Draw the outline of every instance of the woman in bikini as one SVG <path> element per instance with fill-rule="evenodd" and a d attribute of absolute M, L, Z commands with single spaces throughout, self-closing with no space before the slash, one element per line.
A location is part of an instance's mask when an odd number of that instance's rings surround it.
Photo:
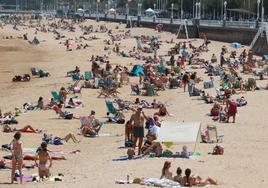
<path fill-rule="evenodd" d="M 200 177 L 199 176 L 195 177 L 192 177 L 191 175 L 191 171 L 188 167 L 185 171 L 185 175 L 182 179 L 182 185 L 186 187 L 199 186 L 199 187 L 209 185 L 218 185 L 217 181 L 212 179 L 213 178 L 208 177 L 208 178 L 204 180 Z"/>
<path fill-rule="evenodd" d="M 179 183 L 182 184 L 182 178 L 183 180 L 182 175 L 182 169 L 179 167 L 178 166 L 176 173 L 178 175 L 174 176 L 173 181 L 174 179 L 174 181 Z"/>
<path fill-rule="evenodd" d="M 172 177 L 172 174 L 169 170 L 171 166 L 171 162 L 169 161 L 165 161 L 164 165 L 162 169 L 162 174 L 160 178 L 161 179 L 165 178 L 170 180 L 174 179 Z"/>
<path fill-rule="evenodd" d="M 20 178 L 20 182 L 22 185 L 22 175 L 23 157 L 23 145 L 21 140 L 20 142 L 21 134 L 20 132 L 16 132 L 14 136 L 14 138 L 11 144 L 12 160 L 12 166 L 11 179 L 11 183 L 13 183 L 14 182 L 15 174 L 16 167 L 18 167 Z"/>
<path fill-rule="evenodd" d="M 52 165 L 52 158 L 51 158 L 47 149 L 47 145 L 44 141 L 41 145 L 41 149 L 38 152 L 35 159 L 35 163 L 38 168 L 40 178 L 44 179 L 46 176 L 46 178 L 50 176 L 50 169 Z M 39 160 L 39 164 L 37 164 L 37 159 Z M 49 165 L 47 164 L 48 162 L 49 160 Z"/>

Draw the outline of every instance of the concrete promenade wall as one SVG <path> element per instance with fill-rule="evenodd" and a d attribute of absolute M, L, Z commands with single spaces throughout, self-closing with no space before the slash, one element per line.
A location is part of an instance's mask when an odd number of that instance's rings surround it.
<path fill-rule="evenodd" d="M 207 36 L 209 40 L 212 40 L 226 42 L 232 43 L 230 42 L 236 42 L 240 43 L 244 45 L 250 45 L 257 31 L 256 29 L 244 28 L 233 28 L 221 27 L 217 27 L 199 26 L 201 27 L 197 28 L 194 26 L 187 26 L 190 39 L 191 38 L 198 38 L 201 33 L 205 33 Z M 176 33 L 180 26 L 176 24 L 163 24 L 164 26 L 164 31 L 170 32 L 172 33 Z M 99 19 L 103 21 L 118 22 L 126 23 L 126 19 L 101 18 Z M 147 22 L 141 21 L 140 24 L 143 27 L 151 28 L 155 28 L 155 27 L 157 23 Z M 186 37 L 185 36 L 185 32 L 183 29 L 182 34 L 182 36 Z"/>
<path fill-rule="evenodd" d="M 244 45 L 250 45 L 253 39 L 257 32 L 257 30 L 255 29 L 237 28 L 217 27 L 208 27 L 200 26 L 199 29 L 199 34 L 204 33 L 206 34 L 209 40 L 221 41 L 222 42 L 227 42 L 231 43 L 232 42 L 236 42 L 240 43 Z"/>

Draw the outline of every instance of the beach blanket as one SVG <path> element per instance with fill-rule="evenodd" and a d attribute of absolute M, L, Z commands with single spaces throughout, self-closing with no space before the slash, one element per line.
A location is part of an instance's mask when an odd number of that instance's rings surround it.
<path fill-rule="evenodd" d="M 144 185 L 150 186 L 161 187 L 176 188 L 181 188 L 184 186 L 182 186 L 177 182 L 175 182 L 171 180 L 166 179 L 152 178 L 147 178 L 145 179 L 139 184 Z"/>

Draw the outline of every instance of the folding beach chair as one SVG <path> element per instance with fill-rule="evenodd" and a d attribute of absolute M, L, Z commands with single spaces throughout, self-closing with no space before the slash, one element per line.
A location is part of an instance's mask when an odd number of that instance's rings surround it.
<path fill-rule="evenodd" d="M 207 129 L 208 139 L 209 143 L 222 142 L 224 135 L 218 135 L 217 128 L 216 126 L 211 126 L 213 125 L 207 127 Z"/>
<path fill-rule="evenodd" d="M 114 115 L 116 115 L 117 114 L 119 110 L 115 108 L 112 102 L 108 100 L 105 100 L 106 106 L 108 110 L 108 112 Z"/>
<path fill-rule="evenodd" d="M 59 102 L 60 100 L 61 102 L 61 98 L 56 91 L 51 91 L 51 95 L 53 96 L 54 100 Z"/>
<path fill-rule="evenodd" d="M 90 71 L 86 71 L 84 75 L 84 79 L 87 80 L 89 80 L 93 78 L 92 76 L 92 72 Z"/>
<path fill-rule="evenodd" d="M 153 84 L 148 84 L 146 87 L 146 96 L 153 96 L 157 95 L 156 90 L 155 92 L 155 88 Z"/>

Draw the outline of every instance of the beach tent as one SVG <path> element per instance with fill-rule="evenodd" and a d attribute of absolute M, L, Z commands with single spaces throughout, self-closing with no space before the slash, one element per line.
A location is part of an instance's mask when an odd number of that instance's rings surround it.
<path fill-rule="evenodd" d="M 264 55 L 263 58 L 264 61 L 268 62 L 268 55 Z"/>
<path fill-rule="evenodd" d="M 241 48 L 242 46 L 240 43 L 234 42 L 230 44 L 230 47 L 235 48 Z"/>
<path fill-rule="evenodd" d="M 131 71 L 131 75 L 134 76 L 144 75 L 143 67 L 140 65 L 135 65 Z"/>
<path fill-rule="evenodd" d="M 80 13 L 85 12 L 85 11 L 81 8 L 77 9 L 77 12 L 82 12 Z"/>
<path fill-rule="evenodd" d="M 155 13 L 155 11 L 153 9 L 149 8 L 146 10 L 145 9 L 145 13 Z"/>
<path fill-rule="evenodd" d="M 188 144 L 193 143 L 196 145 L 197 142 L 200 134 L 201 123 L 197 122 L 173 122 L 165 121 L 163 122 L 162 122 L 157 141 L 165 143 L 166 142 L 171 142 L 175 144 Z"/>
<path fill-rule="evenodd" d="M 154 16 L 155 15 L 155 11 L 153 9 L 149 8 L 146 10 L 145 9 L 145 14 L 148 16 Z"/>
<path fill-rule="evenodd" d="M 110 13 L 115 13 L 116 11 L 116 10 L 112 8 L 110 9 L 109 10 Z"/>

